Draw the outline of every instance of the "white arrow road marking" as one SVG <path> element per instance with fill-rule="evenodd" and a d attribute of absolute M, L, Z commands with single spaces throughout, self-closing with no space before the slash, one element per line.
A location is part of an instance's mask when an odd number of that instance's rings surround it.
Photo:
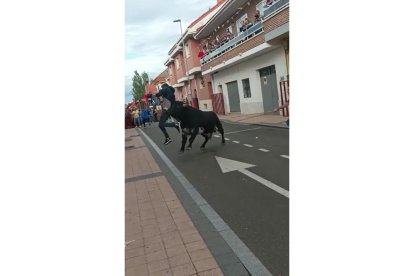
<path fill-rule="evenodd" d="M 229 159 L 216 156 L 215 157 L 223 173 L 231 172 L 236 170 L 252 178 L 258 182 L 259 182 L 269 188 L 285 196 L 285 197 L 289 198 L 289 191 L 288 191 L 269 181 L 245 169 L 252 167 L 255 167 L 256 165 L 251 164 L 237 161 Z"/>
<path fill-rule="evenodd" d="M 287 155 L 279 155 L 282 157 L 289 159 L 289 156 Z"/>
<path fill-rule="evenodd" d="M 255 167 L 255 165 L 250 164 L 233 160 L 216 156 L 215 157 L 223 173 L 229 172 L 242 169 L 253 167 Z"/>
<path fill-rule="evenodd" d="M 261 148 L 257 150 L 259 150 L 265 152 L 269 152 L 269 150 Z"/>

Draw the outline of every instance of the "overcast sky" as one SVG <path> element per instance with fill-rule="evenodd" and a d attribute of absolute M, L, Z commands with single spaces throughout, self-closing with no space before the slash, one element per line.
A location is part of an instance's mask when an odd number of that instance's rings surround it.
<path fill-rule="evenodd" d="M 132 77 L 136 69 L 140 75 L 144 70 L 149 74 L 150 78 L 154 78 L 160 74 L 166 67 L 164 64 L 168 57 L 168 52 L 180 37 L 180 23 L 173 23 L 173 19 L 182 19 L 183 34 L 190 23 L 196 19 L 203 13 L 216 4 L 217 0 L 162 0 L 158 1 L 142 0 L 125 0 L 125 101 L 129 103 L 132 99 L 131 93 L 132 85 Z"/>

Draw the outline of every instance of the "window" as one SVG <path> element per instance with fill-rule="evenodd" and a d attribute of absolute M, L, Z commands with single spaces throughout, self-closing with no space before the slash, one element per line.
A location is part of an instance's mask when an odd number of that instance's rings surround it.
<path fill-rule="evenodd" d="M 204 80 L 204 79 L 202 76 L 199 80 L 199 88 L 201 89 L 205 87 Z"/>
<path fill-rule="evenodd" d="M 266 0 L 264 0 L 260 2 L 256 5 L 256 11 L 257 9 L 260 13 L 260 16 L 263 16 L 265 8 L 266 2 Z"/>
<path fill-rule="evenodd" d="M 218 85 L 218 89 L 219 93 L 223 93 L 222 85 Z"/>
<path fill-rule="evenodd" d="M 247 18 L 247 14 L 245 14 L 237 20 L 236 24 L 237 32 L 240 33 L 240 28 L 243 24 L 244 19 Z"/>
<path fill-rule="evenodd" d="M 250 86 L 249 79 L 243 79 L 242 82 L 243 88 L 244 98 L 250 98 L 251 96 Z"/>
<path fill-rule="evenodd" d="M 176 69 L 179 69 L 180 67 L 180 63 L 178 58 L 176 58 L 175 61 Z"/>
<path fill-rule="evenodd" d="M 190 56 L 190 51 L 188 43 L 185 45 L 186 58 L 189 58 Z"/>
<path fill-rule="evenodd" d="M 230 33 L 233 33 L 231 24 L 229 27 L 227 27 L 226 31 Z"/>

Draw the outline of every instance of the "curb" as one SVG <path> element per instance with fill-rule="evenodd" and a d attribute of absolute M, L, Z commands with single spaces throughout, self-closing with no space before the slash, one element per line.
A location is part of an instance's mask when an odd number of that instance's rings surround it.
<path fill-rule="evenodd" d="M 254 125 L 261 126 L 272 127 L 285 129 L 289 129 L 289 128 L 282 125 L 277 125 L 269 123 L 250 123 L 235 121 L 230 120 L 226 119 L 220 119 L 221 121 L 229 123 L 237 123 L 247 125 Z"/>

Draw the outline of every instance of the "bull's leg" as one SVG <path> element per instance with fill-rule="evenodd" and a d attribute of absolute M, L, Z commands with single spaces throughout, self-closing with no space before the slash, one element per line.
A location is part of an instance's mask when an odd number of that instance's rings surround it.
<path fill-rule="evenodd" d="M 187 150 L 193 149 L 192 148 L 192 144 L 199 131 L 199 128 L 197 127 L 193 129 L 192 128 L 192 133 L 190 137 L 188 147 L 187 145 Z"/>
<path fill-rule="evenodd" d="M 217 129 L 220 133 L 222 138 L 222 144 L 225 144 L 224 131 L 224 130 L 220 121 L 216 115 L 216 121 L 215 125 Z"/>
<path fill-rule="evenodd" d="M 211 132 L 210 134 L 208 133 L 203 133 L 201 134 L 205 139 L 205 140 L 201 146 L 201 147 L 199 148 L 203 150 L 205 147 L 205 146 L 209 139 L 210 136 L 211 138 Z"/>
<path fill-rule="evenodd" d="M 183 132 L 182 133 L 182 144 L 180 150 L 180 152 L 184 152 L 185 145 L 187 141 L 187 134 Z"/>
<path fill-rule="evenodd" d="M 225 144 L 224 132 L 223 129 L 219 129 L 219 131 L 221 135 L 222 139 L 221 143 L 224 144 Z"/>

